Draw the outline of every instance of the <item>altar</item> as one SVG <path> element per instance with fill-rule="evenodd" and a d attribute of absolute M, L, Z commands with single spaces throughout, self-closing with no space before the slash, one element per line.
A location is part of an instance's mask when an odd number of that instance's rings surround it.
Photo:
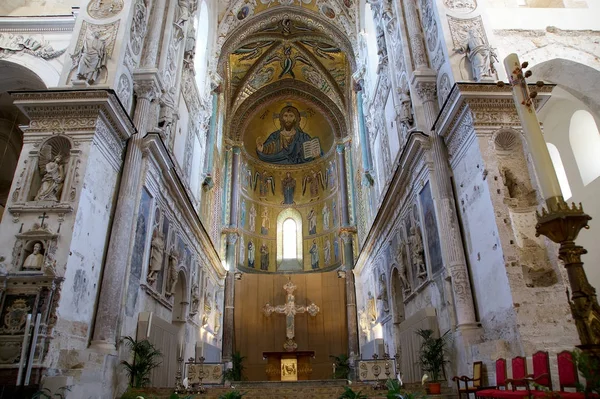
<path fill-rule="evenodd" d="M 288 381 L 309 380 L 312 372 L 312 368 L 309 360 L 314 357 L 314 351 L 296 351 L 292 352 L 284 351 L 280 352 L 263 352 L 263 359 L 267 359 L 266 372 L 269 381 Z"/>

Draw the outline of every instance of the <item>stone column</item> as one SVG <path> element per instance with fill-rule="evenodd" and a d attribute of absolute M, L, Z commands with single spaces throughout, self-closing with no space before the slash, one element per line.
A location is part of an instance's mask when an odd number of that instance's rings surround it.
<path fill-rule="evenodd" d="M 214 145 L 216 134 L 217 123 L 218 101 L 219 93 L 217 88 L 212 94 L 212 109 L 209 127 L 208 135 L 208 139 L 204 169 L 205 178 L 204 179 L 204 184 L 210 188 L 212 188 L 213 184 L 212 174 L 213 164 Z"/>
<path fill-rule="evenodd" d="M 370 152 L 370 148 L 366 131 L 364 116 L 364 102 L 363 89 L 361 83 L 356 83 L 354 87 L 356 94 L 358 116 L 359 138 L 361 145 L 362 164 L 363 170 L 362 185 L 367 186 L 373 186 L 374 180 L 371 174 L 372 164 L 372 158 Z"/>
<path fill-rule="evenodd" d="M 411 53 L 411 57 L 412 65 L 415 71 L 429 69 L 422 25 L 419 16 L 417 8 L 417 1 L 413 0 L 402 0 L 403 6 Z"/>
<path fill-rule="evenodd" d="M 474 305 L 463 244 L 455 206 L 451 184 L 451 172 L 443 138 L 433 132 L 431 136 L 431 147 L 429 153 L 430 168 L 432 172 L 432 192 L 436 208 L 437 219 L 439 230 L 445 236 L 441 240 L 442 255 L 445 266 L 451 280 L 458 329 L 471 329 L 477 327 Z M 422 81 L 417 86 L 418 93 L 423 103 L 427 125 L 431 127 L 437 118 L 438 110 L 436 96 L 435 82 L 426 82 Z"/>
<path fill-rule="evenodd" d="M 147 120 L 152 100 L 158 96 L 160 86 L 155 73 L 137 75 L 134 86 L 137 96 L 137 102 L 133 121 L 138 132 L 130 137 L 124 164 L 109 245 L 103 271 L 101 288 L 96 315 L 93 337 L 91 346 L 100 349 L 112 350 L 116 348 L 116 342 L 119 334 L 120 314 L 119 309 L 123 301 L 123 295 L 131 253 L 138 202 L 138 194 L 141 182 L 142 168 L 142 155 L 141 144 L 146 133 Z"/>
<path fill-rule="evenodd" d="M 228 270 L 225 282 L 224 302 L 223 327 L 223 335 L 222 354 L 223 360 L 227 362 L 231 361 L 235 346 L 234 343 L 235 338 L 234 333 L 234 310 L 235 288 L 235 264 L 237 233 L 233 232 L 229 232 L 227 235 L 226 262 L 228 266 Z"/>
<path fill-rule="evenodd" d="M 353 358 L 359 354 L 359 346 L 357 320 L 356 297 L 353 268 L 354 264 L 353 249 L 353 234 L 356 230 L 349 225 L 348 194 L 346 174 L 345 144 L 338 144 L 336 148 L 340 188 L 340 201 L 341 223 L 340 236 L 343 242 L 344 260 L 344 267 L 346 283 L 346 302 L 348 337 L 348 344 L 349 356 L 351 356 L 351 364 L 353 367 Z"/>
<path fill-rule="evenodd" d="M 156 68 L 157 66 L 159 47 L 163 39 L 163 21 L 165 17 L 166 0 L 154 0 L 153 2 L 152 9 L 148 24 L 149 29 L 146 35 L 142 57 L 140 64 L 141 68 Z"/>
<path fill-rule="evenodd" d="M 230 216 L 229 224 L 230 228 L 236 228 L 238 224 L 239 192 L 239 173 L 240 161 L 241 145 L 236 145 L 232 147 L 231 186 Z"/>

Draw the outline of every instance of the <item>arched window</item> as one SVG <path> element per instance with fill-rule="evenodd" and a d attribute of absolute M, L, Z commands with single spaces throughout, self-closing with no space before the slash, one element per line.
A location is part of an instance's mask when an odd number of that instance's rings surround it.
<path fill-rule="evenodd" d="M 293 219 L 289 218 L 284 221 L 283 226 L 283 259 L 296 259 L 297 254 L 296 251 L 297 228 L 296 223 Z"/>
<path fill-rule="evenodd" d="M 282 210 L 277 217 L 277 271 L 303 271 L 302 230 L 302 217 L 299 211 L 292 208 Z"/>
<path fill-rule="evenodd" d="M 374 21 L 373 11 L 372 13 L 371 5 L 367 3 L 365 6 L 365 29 L 367 49 L 367 57 L 368 59 L 367 64 L 368 72 L 374 82 L 377 71 L 379 60 L 377 52 L 378 52 L 377 39 L 377 33 Z"/>
<path fill-rule="evenodd" d="M 194 58 L 194 62 L 196 75 L 196 81 L 199 91 L 203 92 L 207 70 L 207 57 L 209 25 L 209 16 L 206 1 L 202 1 L 196 28 L 196 50 Z"/>
<path fill-rule="evenodd" d="M 557 148 L 554 144 L 547 143 L 547 145 L 550 155 L 559 183 L 562 193 L 564 199 L 567 200 L 572 196 L 572 194 L 566 173 L 560 154 Z"/>
<path fill-rule="evenodd" d="M 569 139 L 584 186 L 587 185 L 600 176 L 600 156 L 597 155 L 600 153 L 600 133 L 593 117 L 588 111 L 582 110 L 577 110 L 571 118 L 569 132 Z"/>

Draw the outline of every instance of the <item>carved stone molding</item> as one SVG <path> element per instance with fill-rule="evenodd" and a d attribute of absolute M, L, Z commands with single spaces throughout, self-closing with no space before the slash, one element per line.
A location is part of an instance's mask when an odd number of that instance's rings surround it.
<path fill-rule="evenodd" d="M 42 36 L 39 40 L 35 37 L 6 33 L 0 33 L 0 59 L 20 52 L 32 55 L 46 60 L 50 60 L 61 56 L 66 50 L 66 48 L 61 50 L 54 50 L 52 46 L 44 41 Z"/>
<path fill-rule="evenodd" d="M 71 134 L 94 133 L 97 119 L 101 116 L 120 140 L 126 140 L 135 129 L 127 113 L 119 103 L 115 94 L 107 90 L 57 91 L 31 92 L 24 92 L 12 93 L 14 104 L 31 120 L 30 124 L 26 129 L 26 136 L 33 133 L 38 133 L 46 135 L 61 132 Z"/>

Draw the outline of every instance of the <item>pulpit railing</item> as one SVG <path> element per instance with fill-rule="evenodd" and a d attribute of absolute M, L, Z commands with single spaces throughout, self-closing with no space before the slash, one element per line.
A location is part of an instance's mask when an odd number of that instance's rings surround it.
<path fill-rule="evenodd" d="M 396 362 L 395 358 L 392 358 L 386 353 L 380 358 L 377 354 L 374 354 L 372 359 L 361 359 L 357 361 L 357 377 L 360 382 L 374 382 L 374 389 L 386 389 L 386 381 L 390 378 L 395 378 L 396 374 Z"/>
<path fill-rule="evenodd" d="M 206 393 L 206 385 L 219 385 L 223 383 L 224 363 L 216 362 L 206 363 L 204 357 L 200 357 L 197 361 L 194 357 L 190 357 L 186 363 L 181 356 L 178 360 L 178 370 L 176 374 L 176 393 L 180 393 L 201 394 Z"/>

